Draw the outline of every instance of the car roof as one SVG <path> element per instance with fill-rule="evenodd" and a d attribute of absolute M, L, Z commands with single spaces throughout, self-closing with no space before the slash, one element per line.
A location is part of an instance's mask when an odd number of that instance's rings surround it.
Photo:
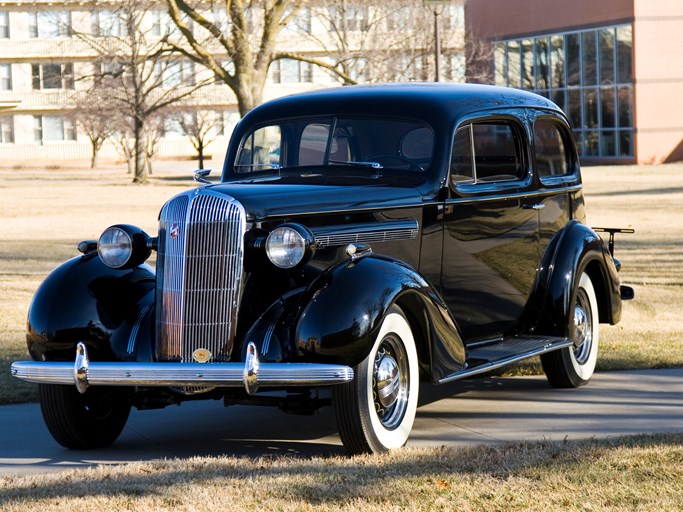
<path fill-rule="evenodd" d="M 366 116 L 374 114 L 391 117 L 422 119 L 433 124 L 440 124 L 445 121 L 450 125 L 454 119 L 481 111 L 511 107 L 532 107 L 561 112 L 558 106 L 544 97 L 522 90 L 488 85 L 440 83 L 429 82 L 425 83 L 396 83 L 348 86 L 311 91 L 275 99 L 255 108 L 244 117 L 245 124 L 260 124 L 267 121 L 285 118 L 337 114 L 347 116 L 361 115 Z"/>

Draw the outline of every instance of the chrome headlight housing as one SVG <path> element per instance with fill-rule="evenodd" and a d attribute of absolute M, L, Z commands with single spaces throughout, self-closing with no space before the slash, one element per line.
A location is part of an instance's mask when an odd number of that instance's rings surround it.
<path fill-rule="evenodd" d="M 151 250 L 150 237 L 141 229 L 134 226 L 126 225 L 115 225 L 109 227 L 103 232 L 98 241 L 97 248 L 100 259 L 108 266 L 115 269 L 122 269 L 133 268 L 143 263 L 151 255 Z"/>
<path fill-rule="evenodd" d="M 270 261 L 276 266 L 280 268 L 287 269 L 294 267 L 309 260 L 313 253 L 315 248 L 315 239 L 311 232 L 303 226 L 298 224 L 283 224 L 272 231 L 268 236 L 266 240 L 266 253 Z"/>

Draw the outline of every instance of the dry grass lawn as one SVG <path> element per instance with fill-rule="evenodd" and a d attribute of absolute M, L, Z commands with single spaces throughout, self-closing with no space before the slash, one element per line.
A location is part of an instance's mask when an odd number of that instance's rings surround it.
<path fill-rule="evenodd" d="M 9 376 L 10 361 L 26 358 L 24 335 L 26 317 L 32 294 L 47 274 L 62 261 L 77 254 L 76 244 L 83 239 L 96 239 L 104 228 L 115 223 L 134 223 L 154 234 L 159 208 L 169 197 L 186 188 L 194 186 L 189 173 L 167 172 L 161 166 L 149 186 L 133 186 L 124 171 L 0 170 L 0 350 L 0 404 L 35 399 L 34 386 L 16 381 Z M 615 327 L 603 327 L 599 370 L 683 366 L 683 320 L 680 315 L 683 289 L 683 274 L 679 271 L 683 258 L 683 165 L 585 168 L 583 172 L 589 224 L 593 226 L 630 227 L 637 229 L 636 235 L 623 235 L 617 239 L 617 256 L 623 263 L 622 279 L 636 288 L 636 300 L 625 304 L 623 322 Z M 520 373 L 540 372 L 540 366 L 532 360 L 513 371 Z"/>
<path fill-rule="evenodd" d="M 69 510 L 90 511 L 220 511 L 224 510 L 331 511 L 509 511 L 671 511 L 683 509 L 683 435 L 661 435 L 608 440 L 558 443 L 526 443 L 495 446 L 475 446 L 464 449 L 408 449 L 382 456 L 363 456 L 348 458 L 303 459 L 280 457 L 252 459 L 225 457 L 135 463 L 119 466 L 66 471 L 61 473 L 0 478 L 0 512 L 38 510 L 45 512 Z"/>

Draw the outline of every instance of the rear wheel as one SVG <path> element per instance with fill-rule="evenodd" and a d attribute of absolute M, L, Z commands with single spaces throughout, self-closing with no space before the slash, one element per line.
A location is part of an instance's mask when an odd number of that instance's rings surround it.
<path fill-rule="evenodd" d="M 48 429 L 56 441 L 64 447 L 74 449 L 88 449 L 108 446 L 118 438 L 126 423 L 131 409 L 130 392 L 127 388 L 105 387 L 93 387 L 83 394 L 79 393 L 75 386 L 39 384 L 39 397 L 42 414 Z"/>
<path fill-rule="evenodd" d="M 570 335 L 574 345 L 557 351 L 542 355 L 541 360 L 547 379 L 553 387 L 562 388 L 572 388 L 584 385 L 589 381 L 594 372 L 597 360 L 599 340 L 599 319 L 597 298 L 590 277 L 584 272 L 580 278 L 573 307 L 572 323 L 569 327 Z"/>
<path fill-rule="evenodd" d="M 333 388 L 333 402 L 341 440 L 350 453 L 379 453 L 402 447 L 407 442 L 416 414 L 419 386 L 418 358 L 411 329 L 401 310 L 395 307 L 386 315 L 374 344 L 365 360 L 355 367 L 353 381 Z"/>

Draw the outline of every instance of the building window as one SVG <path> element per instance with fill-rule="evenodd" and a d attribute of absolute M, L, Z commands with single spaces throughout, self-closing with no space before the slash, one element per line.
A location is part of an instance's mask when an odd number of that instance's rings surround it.
<path fill-rule="evenodd" d="M 230 60 L 220 62 L 220 66 L 231 76 L 235 76 L 236 70 L 234 62 Z M 225 83 L 221 77 L 216 73 L 214 79 L 214 84 L 219 85 L 225 85 Z"/>
<path fill-rule="evenodd" d="M 76 141 L 76 128 L 72 120 L 63 116 L 55 115 L 45 115 L 43 116 L 34 116 L 34 138 L 35 142 L 42 144 L 46 142 L 65 141 Z"/>
<path fill-rule="evenodd" d="M 0 143 L 6 144 L 7 143 L 14 143 L 14 116 L 0 116 Z"/>
<path fill-rule="evenodd" d="M 240 120 L 240 116 L 238 112 L 224 111 L 215 111 L 215 123 L 214 127 L 216 136 L 229 136 L 239 120 Z"/>
<path fill-rule="evenodd" d="M 0 64 L 0 90 L 7 91 L 12 90 L 12 83 L 11 64 Z"/>
<path fill-rule="evenodd" d="M 173 137 L 178 138 L 186 136 L 187 134 L 185 127 L 191 126 L 194 121 L 191 116 L 195 113 L 183 112 L 179 112 L 166 116 L 163 120 L 163 137 Z"/>
<path fill-rule="evenodd" d="M 600 157 L 634 157 L 633 136 L 633 114 L 632 27 L 628 25 L 499 42 L 494 47 L 494 81 L 498 85 L 528 89 L 549 98 L 557 104 L 566 112 L 574 131 L 581 156 Z"/>
<path fill-rule="evenodd" d="M 369 15 L 367 6 L 359 5 L 346 5 L 343 7 L 330 7 L 328 18 L 331 32 L 341 34 L 358 31 L 365 32 L 369 31 Z"/>
<path fill-rule="evenodd" d="M 182 35 L 180 31 L 168 12 L 164 11 L 156 10 L 152 12 L 152 34 L 157 37 L 178 37 Z M 183 21 L 190 31 L 192 31 L 192 20 L 185 14 L 181 12 L 181 20 Z"/>
<path fill-rule="evenodd" d="M 41 12 L 32 12 L 28 13 L 29 19 L 29 37 L 34 38 L 44 38 L 48 39 L 53 38 L 71 37 L 71 13 L 68 11 L 45 11 Z"/>
<path fill-rule="evenodd" d="M 128 35 L 128 28 L 125 20 L 120 12 L 106 10 L 92 11 L 92 31 L 94 36 L 101 37 L 120 37 Z"/>
<path fill-rule="evenodd" d="M 9 38 L 10 36 L 9 13 L 5 11 L 0 11 L 0 38 Z"/>
<path fill-rule="evenodd" d="M 32 64 L 32 82 L 34 90 L 61 89 L 74 89 L 74 83 L 73 64 L 70 63 L 66 64 Z"/>
<path fill-rule="evenodd" d="M 132 75 L 127 67 L 120 62 L 113 61 L 102 63 L 93 63 L 94 73 L 94 83 L 95 87 L 108 87 L 112 88 L 121 87 L 127 87 L 132 85 Z"/>
<path fill-rule="evenodd" d="M 295 17 L 291 18 L 287 25 L 283 28 L 282 33 L 285 36 L 292 36 L 290 35 L 305 33 L 310 34 L 312 31 L 312 16 L 310 8 L 306 7 L 301 7 Z M 292 9 L 289 7 L 286 13 L 287 16 L 291 15 Z"/>
<path fill-rule="evenodd" d="M 272 63 L 272 81 L 277 84 L 288 83 L 308 83 L 312 82 L 312 67 L 310 63 L 291 59 L 280 59 Z"/>
<path fill-rule="evenodd" d="M 190 61 L 173 61 L 171 62 L 157 62 L 155 65 L 155 71 L 161 78 L 163 87 L 168 88 L 183 86 L 191 86 L 195 85 L 195 71 L 194 62 Z"/>

